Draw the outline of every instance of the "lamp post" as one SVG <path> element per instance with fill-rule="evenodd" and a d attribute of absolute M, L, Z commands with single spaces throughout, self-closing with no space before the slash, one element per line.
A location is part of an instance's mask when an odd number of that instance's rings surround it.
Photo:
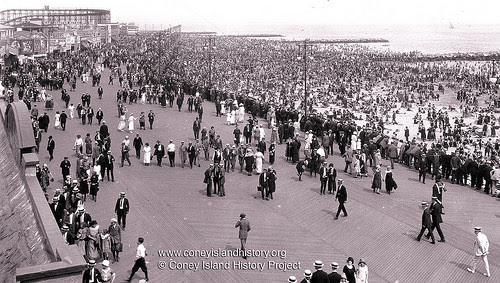
<path fill-rule="evenodd" d="M 302 43 L 298 45 L 299 49 L 299 55 L 298 60 L 302 61 L 303 63 L 303 73 L 304 95 L 304 116 L 307 116 L 307 112 L 308 108 L 307 101 L 308 94 L 307 89 L 307 79 L 308 63 L 308 59 L 312 60 L 313 58 L 314 57 L 308 55 L 308 53 L 312 53 L 312 44 L 308 43 L 309 39 L 305 39 Z"/>

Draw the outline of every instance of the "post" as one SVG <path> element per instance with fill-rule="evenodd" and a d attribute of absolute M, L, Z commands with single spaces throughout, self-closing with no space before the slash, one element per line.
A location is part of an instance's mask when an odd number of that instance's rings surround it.
<path fill-rule="evenodd" d="M 304 91 L 304 116 L 307 116 L 307 40 L 304 40 L 304 45 L 303 49 L 304 53 Z"/>

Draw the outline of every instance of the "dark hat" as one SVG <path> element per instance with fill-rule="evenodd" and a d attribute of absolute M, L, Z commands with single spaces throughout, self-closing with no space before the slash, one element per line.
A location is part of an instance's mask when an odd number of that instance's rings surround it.
<path fill-rule="evenodd" d="M 241 213 L 240 216 L 240 218 L 245 218 L 246 216 L 246 214 L 245 213 Z"/>
<path fill-rule="evenodd" d="M 363 259 L 365 258 L 362 258 L 360 259 L 358 264 L 359 264 L 363 263 L 366 264 L 365 260 Z"/>
<path fill-rule="evenodd" d="M 474 227 L 474 231 L 477 232 L 481 232 L 482 230 L 482 228 L 478 226 L 479 227 Z"/>

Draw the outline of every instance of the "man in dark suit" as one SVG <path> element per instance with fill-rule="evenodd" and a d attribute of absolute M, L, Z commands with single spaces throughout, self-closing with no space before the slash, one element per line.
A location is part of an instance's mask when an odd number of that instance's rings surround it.
<path fill-rule="evenodd" d="M 445 242 L 445 238 L 440 227 L 440 223 L 442 223 L 442 216 L 441 218 L 442 210 L 441 205 L 438 200 L 437 197 L 432 197 L 432 203 L 430 207 L 431 211 L 432 221 L 432 225 L 430 231 L 434 231 L 435 227 L 440 237 L 440 241 L 439 239 L 438 242 Z M 429 239 L 430 235 L 431 234 L 427 233 L 426 238 Z"/>
<path fill-rule="evenodd" d="M 63 237 L 63 238 L 68 245 L 73 245 L 75 240 L 74 239 L 74 235 L 69 231 L 69 227 L 67 225 L 63 225 L 61 229 L 61 233 Z"/>
<path fill-rule="evenodd" d="M 319 171 L 320 177 L 321 186 L 320 189 L 320 196 L 321 194 L 325 195 L 326 194 L 326 190 L 328 178 L 328 173 L 327 162 L 323 162 L 321 167 Z"/>
<path fill-rule="evenodd" d="M 192 170 L 193 165 L 196 155 L 196 149 L 191 142 L 188 143 L 187 151 L 190 167 Z"/>
<path fill-rule="evenodd" d="M 337 262 L 333 262 L 331 263 L 332 271 L 328 276 L 330 283 L 340 283 L 342 278 L 341 273 L 340 275 L 337 271 L 339 266 Z"/>
<path fill-rule="evenodd" d="M 133 141 L 133 145 L 135 149 L 136 153 L 136 158 L 139 159 L 140 159 L 140 152 L 143 145 L 142 139 L 139 134 L 140 133 L 136 133 L 136 136 Z"/>
<path fill-rule="evenodd" d="M 239 227 L 239 237 L 241 244 L 241 249 L 243 253 L 243 258 L 246 259 L 247 257 L 245 252 L 246 250 L 246 243 L 248 235 L 248 232 L 251 230 L 250 223 L 246 218 L 246 214 L 241 212 L 240 217 L 240 218 L 235 225 L 235 229 Z"/>
<path fill-rule="evenodd" d="M 161 167 L 163 156 L 164 158 L 165 152 L 165 148 L 158 139 L 157 141 L 157 144 L 153 147 L 155 148 L 154 155 L 156 155 L 157 159 L 157 163 L 159 167 Z"/>
<path fill-rule="evenodd" d="M 92 125 L 94 115 L 94 111 L 92 107 L 89 106 L 87 110 L 87 116 L 88 124 L 91 125 Z"/>
<path fill-rule="evenodd" d="M 59 203 L 59 198 L 57 197 L 53 197 L 53 201 L 50 205 L 51 210 L 57 223 L 60 229 L 62 227 L 64 214 L 64 207 L 63 205 Z"/>
<path fill-rule="evenodd" d="M 83 273 L 82 279 L 82 283 L 98 282 L 102 282 L 102 278 L 101 273 L 95 266 L 96 263 L 95 260 L 89 260 L 88 266 L 86 270 Z"/>
<path fill-rule="evenodd" d="M 432 225 L 431 218 L 431 212 L 427 202 L 423 202 L 421 203 L 422 207 L 423 211 L 424 209 L 422 216 L 422 227 L 420 232 L 416 239 L 419 242 L 421 238 L 426 229 L 429 231 L 429 234 L 432 240 L 431 244 L 435 244 L 435 241 L 433 233 L 431 229 Z"/>
<path fill-rule="evenodd" d="M 127 198 L 125 196 L 125 192 L 121 192 L 119 197 L 116 202 L 115 207 L 115 212 L 117 215 L 118 224 L 121 225 L 123 230 L 125 230 L 126 224 L 126 215 L 128 214 L 129 210 L 129 202 Z"/>
<path fill-rule="evenodd" d="M 330 283 L 328 276 L 328 274 L 324 271 L 322 269 L 324 265 L 321 260 L 316 260 L 314 264 L 314 266 L 316 270 L 313 274 L 311 279 L 311 283 Z"/>
<path fill-rule="evenodd" d="M 261 189 L 262 200 L 263 199 L 269 200 L 268 195 L 269 195 L 268 188 L 268 174 L 267 169 L 263 169 L 263 172 L 260 174 L 259 179 L 259 185 Z"/>
<path fill-rule="evenodd" d="M 201 127 L 201 124 L 198 117 L 196 117 L 194 122 L 193 123 L 193 127 L 194 137 L 195 139 L 199 139 L 199 135 Z"/>
<path fill-rule="evenodd" d="M 100 127 L 99 132 L 101 134 L 102 138 L 105 138 L 109 136 L 109 130 L 107 125 L 105 121 L 103 121 Z"/>
<path fill-rule="evenodd" d="M 99 125 L 101 125 L 101 122 L 103 118 L 103 112 L 101 108 L 98 108 L 97 112 L 96 113 L 96 118 L 98 122 Z"/>
<path fill-rule="evenodd" d="M 271 199 L 273 199 L 273 193 L 275 192 L 276 186 L 276 181 L 277 177 L 276 176 L 276 172 L 271 165 L 268 169 L 267 185 L 268 189 L 268 194 L 265 196 Z"/>
<path fill-rule="evenodd" d="M 299 283 L 311 283 L 312 273 L 310 270 L 305 270 L 304 275 L 305 278 Z"/>
<path fill-rule="evenodd" d="M 260 152 L 264 154 L 265 154 L 267 145 L 266 146 L 265 138 L 262 138 L 258 143 L 257 147 Z"/>
<path fill-rule="evenodd" d="M 63 110 L 60 116 L 60 121 L 62 130 L 65 131 L 67 119 L 67 115 L 64 110 Z"/>
<path fill-rule="evenodd" d="M 204 173 L 204 178 L 203 182 L 206 184 L 206 188 L 207 196 L 210 197 L 212 196 L 212 190 L 211 192 L 212 186 L 212 178 L 214 165 L 210 163 L 209 168 L 206 169 Z"/>
<path fill-rule="evenodd" d="M 53 156 L 54 151 L 55 147 L 55 141 L 54 141 L 52 136 L 49 136 L 48 140 L 47 149 L 49 153 L 50 159 L 49 157 L 49 161 L 52 161 L 54 157 Z"/>
<path fill-rule="evenodd" d="M 343 212 L 345 217 L 348 215 L 346 210 L 344 204 L 347 200 L 347 192 L 345 187 L 343 184 L 343 179 L 337 179 L 338 187 L 337 193 L 335 199 L 338 200 L 339 204 L 338 209 L 336 215 L 334 219 L 338 219 L 339 215 L 341 211 Z"/>
<path fill-rule="evenodd" d="M 83 206 L 79 206 L 77 212 L 76 217 L 78 228 L 78 229 L 83 226 L 81 225 L 84 223 L 89 227 L 92 220 L 92 218 L 89 214 L 85 212 L 85 208 Z"/>

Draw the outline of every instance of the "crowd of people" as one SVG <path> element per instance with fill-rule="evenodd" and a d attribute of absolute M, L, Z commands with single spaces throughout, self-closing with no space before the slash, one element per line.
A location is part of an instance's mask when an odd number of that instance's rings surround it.
<path fill-rule="evenodd" d="M 286 42 L 230 37 L 217 37 L 216 49 L 208 50 L 201 43 L 206 39 L 195 35 L 165 37 L 154 35 L 139 35 L 116 43 L 65 54 L 54 55 L 22 65 L 15 63 L 7 69 L 3 82 L 12 94 L 14 86 L 18 88 L 18 98 L 25 102 L 32 116 L 34 136 L 39 150 L 42 133 L 46 133 L 51 121 L 46 112 L 39 116 L 36 102 L 47 98 L 46 90 L 59 91 L 69 113 L 57 111 L 54 117 L 54 128 L 66 130 L 66 120 L 78 117 L 82 125 L 92 125 L 94 114 L 100 127 L 95 135 L 77 136 L 73 149 L 77 158 L 73 180 L 70 171 L 71 164 L 67 157 L 60 163 L 64 184 L 52 199 L 51 206 L 57 221 L 68 244 L 77 244 L 87 260 L 108 259 L 110 251 L 117 262 L 120 248 L 120 234 L 125 227 L 124 204 L 117 199 L 117 219 L 113 218 L 108 229 L 102 229 L 83 207 L 88 193 L 94 201 L 107 171 L 107 181 L 114 182 L 113 165 L 117 161 L 111 151 L 111 140 L 103 111 L 99 108 L 95 114 L 90 94 L 84 93 L 76 107 L 71 99 L 78 83 L 85 83 L 92 77 L 92 86 L 97 88 L 98 99 L 102 99 L 101 71 L 110 69 L 109 86 L 117 77 L 120 88 L 116 95 L 119 122 L 116 129 L 135 134 L 137 119 L 141 130 L 146 130 L 146 119 L 152 130 L 156 113 L 144 109 L 137 118 L 127 110 L 126 104 L 157 105 L 176 108 L 180 111 L 186 101 L 188 111 L 198 113 L 192 126 L 195 142 L 175 144 L 172 139 L 165 147 L 159 139 L 153 147 L 136 133 L 132 143 L 127 135 L 120 145 L 120 166 L 131 165 L 130 152 L 133 146 L 138 159 L 148 167 L 155 156 L 160 167 L 164 157 L 168 157 L 170 167 L 176 166 L 176 153 L 182 167 L 201 166 L 200 159 L 212 162 L 203 174 L 208 196 L 226 194 L 224 186 L 226 174 L 237 169 L 250 175 L 259 174 L 258 186 L 262 199 L 271 200 L 276 189 L 276 172 L 272 166 L 276 158 L 276 144 L 286 144 L 284 155 L 295 167 L 300 181 L 305 170 L 320 176 L 321 194 L 331 193 L 343 199 L 337 186 L 341 187 L 334 164 L 326 161 L 337 146 L 345 162 L 344 172 L 356 178 L 372 176 L 372 190 L 379 195 L 383 181 L 388 194 L 398 187 L 393 171 L 395 162 L 417 170 L 421 181 L 425 183 L 427 174 L 462 185 L 469 185 L 492 195 L 500 197 L 496 187 L 500 182 L 500 141 L 496 138 L 497 118 L 493 112 L 497 99 L 496 85 L 487 80 L 488 68 L 487 64 L 456 62 L 423 62 L 409 54 L 390 54 L 391 61 L 386 60 L 388 54 L 359 45 L 317 45 L 314 50 L 314 59 L 308 68 L 308 85 L 304 86 L 299 71 L 304 63 L 296 58 L 295 45 Z M 213 126 L 208 131 L 203 122 L 203 101 L 214 102 L 217 116 L 225 116 L 228 126 L 234 126 L 234 140 L 224 144 Z M 390 125 L 398 125 L 398 117 L 407 111 L 417 111 L 413 119 L 419 130 L 412 132 L 406 126 L 403 136 Z M 456 92 L 457 109 L 436 106 L 446 88 Z M 45 193 L 54 178 L 45 164 L 37 169 L 37 176 Z M 159 49 L 167 40 L 172 42 L 162 58 L 158 60 Z M 384 175 L 380 172 L 383 158 L 391 162 Z M 51 142 L 47 149 L 52 160 L 56 142 Z M 341 210 L 347 216 L 345 208 L 339 199 L 338 217 Z M 496 102 L 479 106 L 480 101 L 487 99 Z M 306 86 L 309 96 L 306 103 L 303 95 Z M 471 119 L 475 119 L 473 125 L 466 124 Z M 265 128 L 272 132 L 267 138 Z M 170 54 L 175 54 L 176 60 L 171 60 Z M 271 165 L 264 169 L 265 161 Z"/>

